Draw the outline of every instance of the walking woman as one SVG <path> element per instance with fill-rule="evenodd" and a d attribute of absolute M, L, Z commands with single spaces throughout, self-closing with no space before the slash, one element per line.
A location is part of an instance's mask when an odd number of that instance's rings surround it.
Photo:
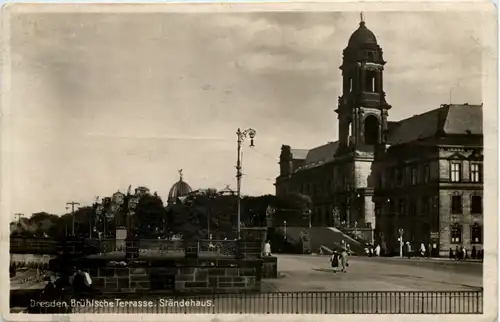
<path fill-rule="evenodd" d="M 347 249 L 343 247 L 342 246 L 340 257 L 341 271 L 345 273 L 346 273 L 346 268 L 349 266 L 348 261 L 348 256 Z"/>

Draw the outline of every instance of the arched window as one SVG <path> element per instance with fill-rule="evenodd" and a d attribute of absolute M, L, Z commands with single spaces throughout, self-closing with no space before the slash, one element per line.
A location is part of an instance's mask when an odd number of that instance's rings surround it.
<path fill-rule="evenodd" d="M 462 226 L 459 224 L 454 224 L 451 226 L 451 230 L 450 234 L 451 238 L 451 243 L 454 244 L 461 244 L 462 242 Z"/>
<path fill-rule="evenodd" d="M 376 77 L 377 75 L 376 71 L 370 70 L 366 70 L 365 83 L 364 89 L 366 92 L 370 92 L 374 93 L 377 92 L 378 88 L 377 90 L 378 85 L 376 81 Z"/>
<path fill-rule="evenodd" d="M 365 118 L 364 123 L 364 138 L 365 144 L 370 145 L 376 144 L 379 143 L 379 122 L 376 116 L 372 115 L 370 115 Z"/>

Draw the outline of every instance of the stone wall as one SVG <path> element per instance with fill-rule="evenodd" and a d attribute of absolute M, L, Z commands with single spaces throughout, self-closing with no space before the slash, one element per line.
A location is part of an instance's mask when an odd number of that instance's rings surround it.
<path fill-rule="evenodd" d="M 145 292 L 157 290 L 168 290 L 180 293 L 202 293 L 225 292 L 258 291 L 260 290 L 262 260 L 233 260 L 234 264 L 215 266 L 214 262 L 207 262 L 199 263 L 197 267 L 189 263 L 185 266 L 168 266 L 144 264 L 134 265 L 130 267 L 88 267 L 95 288 L 104 293 L 133 292 Z M 164 283 L 163 287 L 158 287 L 160 283 Z"/>

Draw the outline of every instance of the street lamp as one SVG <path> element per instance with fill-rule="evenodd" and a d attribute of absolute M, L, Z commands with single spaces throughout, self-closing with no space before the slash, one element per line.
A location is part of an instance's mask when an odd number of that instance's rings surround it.
<path fill-rule="evenodd" d="M 404 257 L 403 256 L 403 239 L 404 229 L 401 228 L 397 231 L 399 232 L 399 236 L 400 252 L 400 258 Z"/>
<path fill-rule="evenodd" d="M 239 127 L 236 133 L 237 135 L 237 162 L 236 166 L 237 174 L 236 176 L 237 180 L 237 236 L 239 240 L 241 236 L 240 232 L 241 228 L 241 219 L 240 221 L 241 213 L 241 201 L 240 203 L 241 195 L 241 179 L 242 175 L 241 168 L 241 145 L 244 139 L 248 136 L 250 139 L 250 147 L 254 147 L 254 139 L 256 135 L 256 131 L 250 128 L 246 130 L 241 131 Z"/>

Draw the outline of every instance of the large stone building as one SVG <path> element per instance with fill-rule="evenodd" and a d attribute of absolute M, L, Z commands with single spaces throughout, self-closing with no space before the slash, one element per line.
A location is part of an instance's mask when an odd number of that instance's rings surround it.
<path fill-rule="evenodd" d="M 308 150 L 291 148 L 288 144 L 282 146 L 280 158 L 280 174 L 276 180 L 276 194 L 300 193 L 309 195 L 313 201 L 311 224 L 318 226 L 334 225 L 335 213 L 349 227 L 373 229 L 375 242 L 385 242 L 390 251 L 398 247 L 398 237 L 401 231 L 405 240 L 433 245 L 433 253 L 448 254 L 449 248 L 462 245 L 469 249 L 482 249 L 483 136 L 482 131 L 482 105 L 442 105 L 437 109 L 396 122 L 388 121 L 390 106 L 386 100 L 383 84 L 384 64 L 383 53 L 374 35 L 361 20 L 359 27 L 352 35 L 343 53 L 342 75 L 343 79 L 342 94 L 338 100 L 338 141 Z"/>

